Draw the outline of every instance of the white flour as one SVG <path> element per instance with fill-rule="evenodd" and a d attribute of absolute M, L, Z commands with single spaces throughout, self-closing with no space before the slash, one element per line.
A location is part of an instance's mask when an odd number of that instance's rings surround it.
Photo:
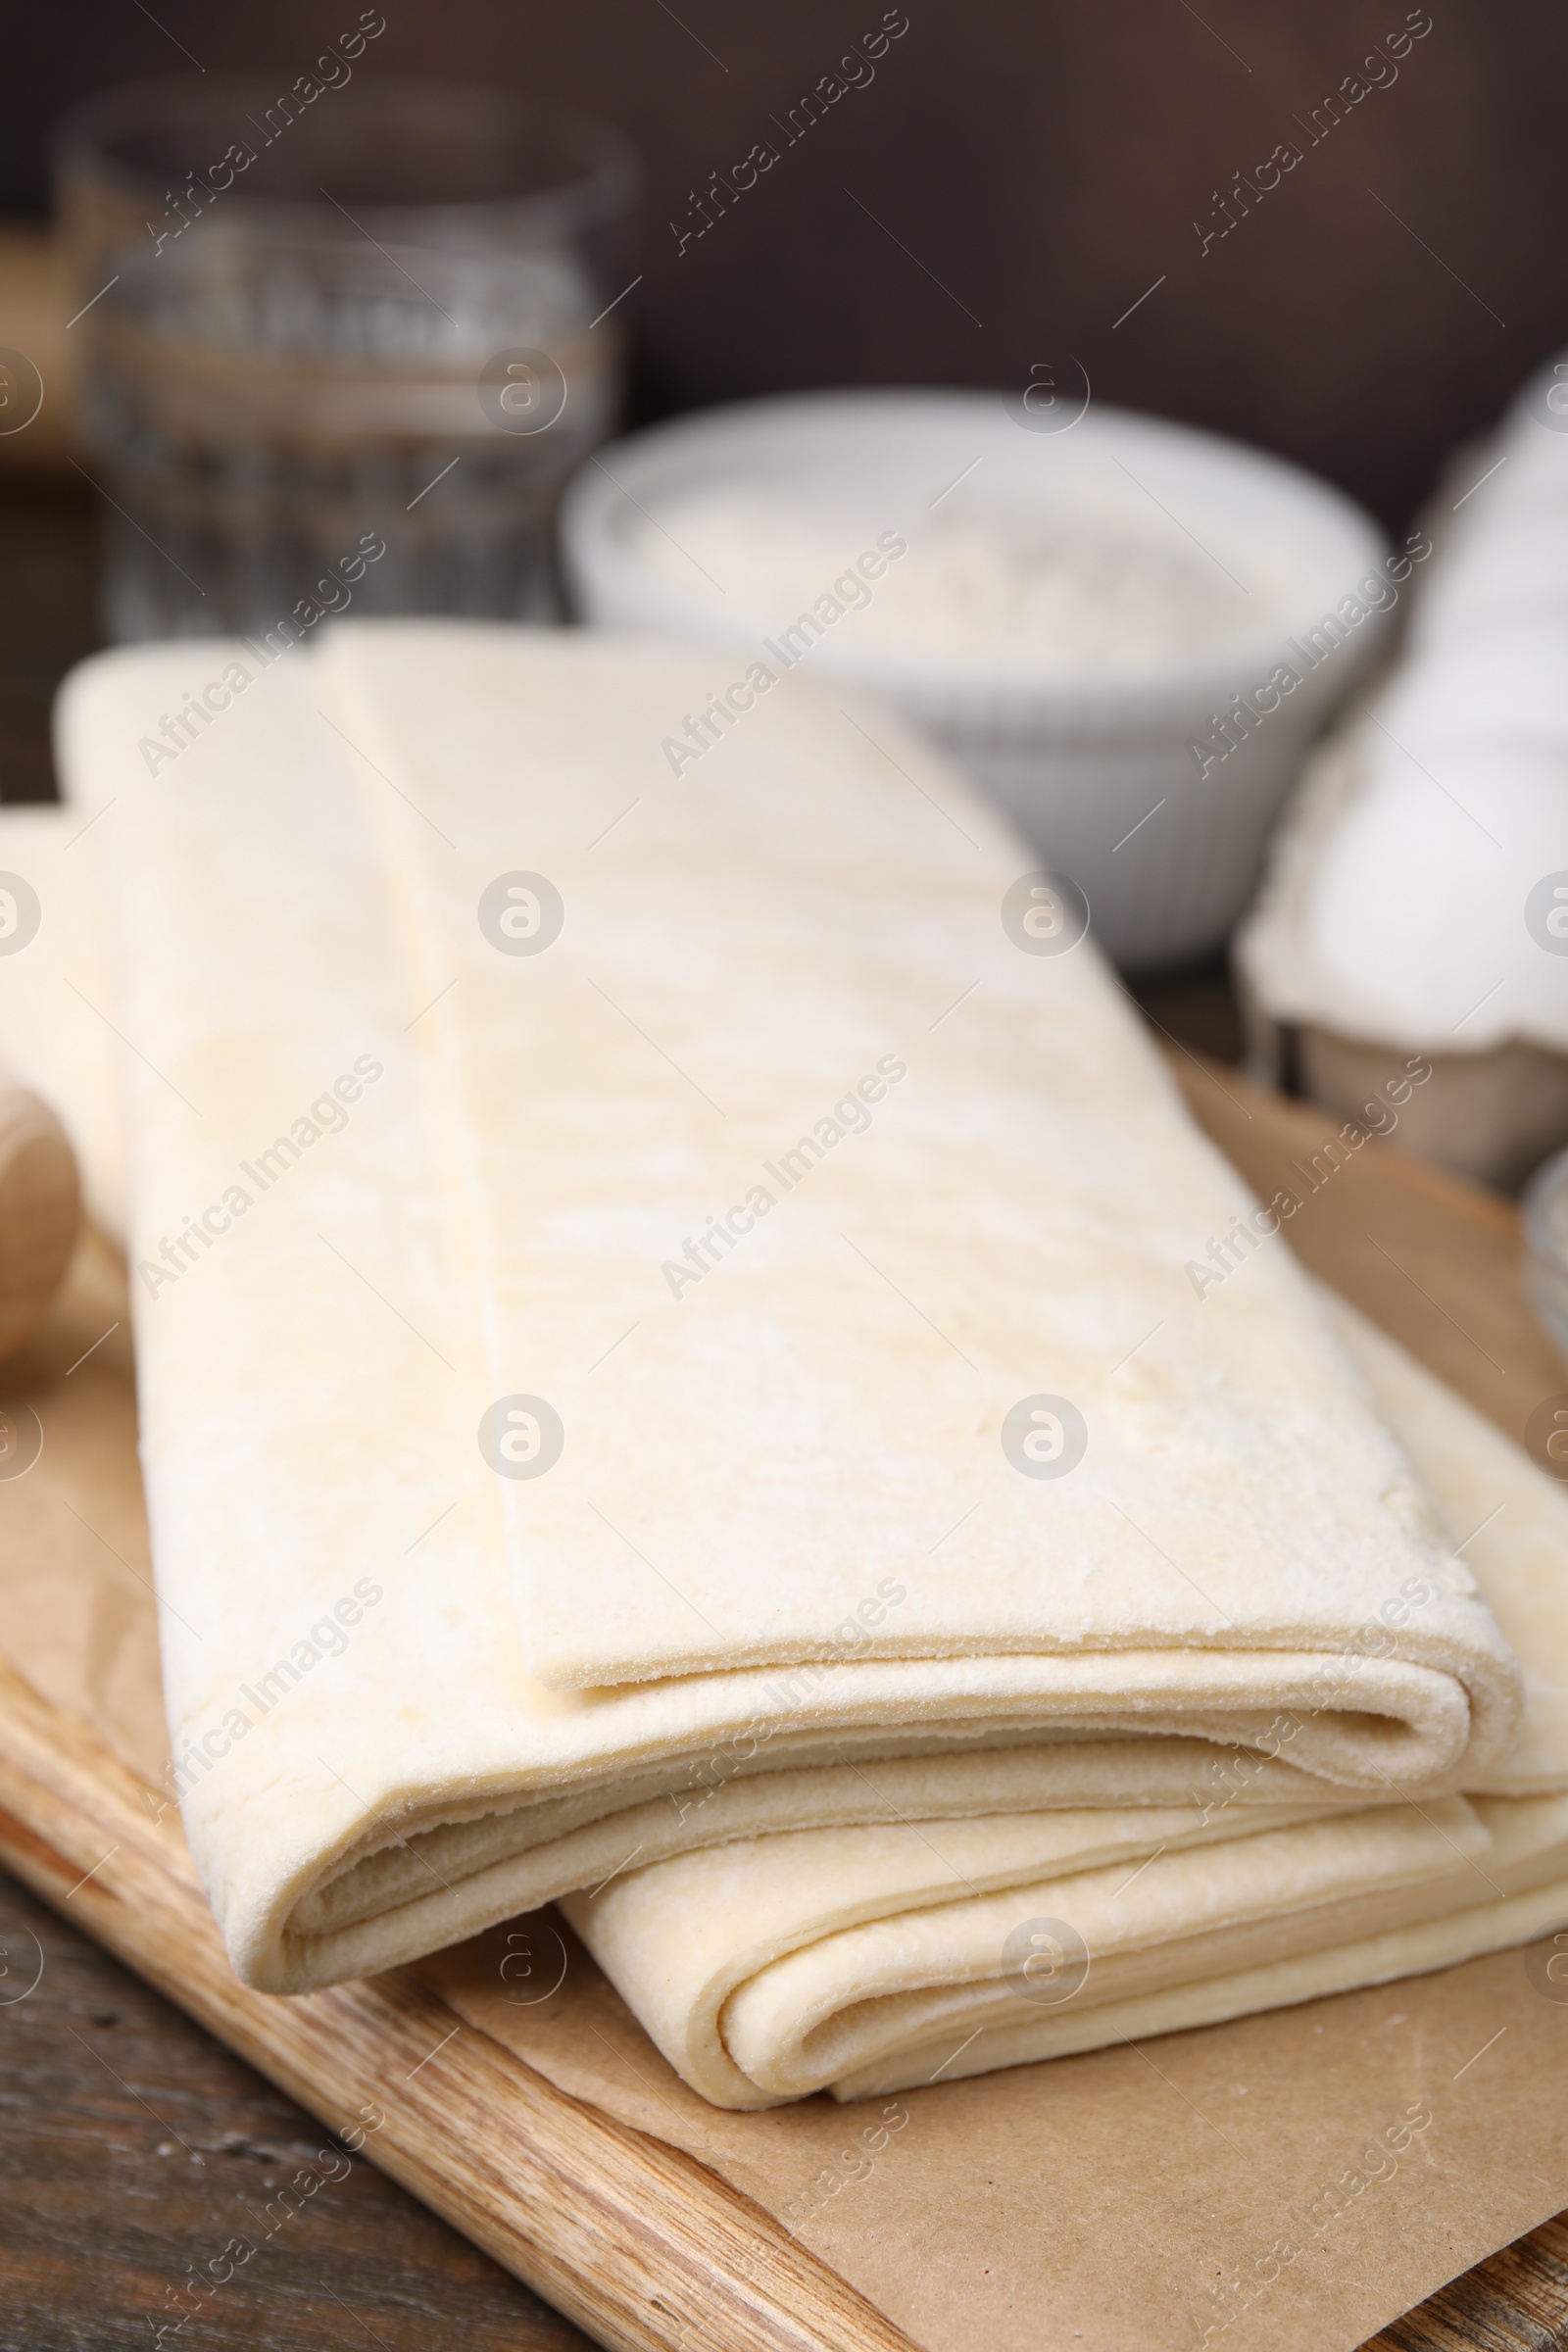
<path fill-rule="evenodd" d="M 869 583 L 848 567 L 890 519 L 862 496 L 850 503 L 732 485 L 678 499 L 637 529 L 637 557 L 672 590 L 765 631 L 784 628 L 827 595 L 844 608 L 834 629 L 837 645 L 966 664 L 1104 674 L 1157 671 L 1275 637 L 1299 621 L 1300 559 L 1279 540 L 1243 542 L 1205 515 L 1196 522 L 1203 544 L 1140 491 L 1074 498 L 1054 512 L 980 502 L 902 523 L 908 553 Z"/>

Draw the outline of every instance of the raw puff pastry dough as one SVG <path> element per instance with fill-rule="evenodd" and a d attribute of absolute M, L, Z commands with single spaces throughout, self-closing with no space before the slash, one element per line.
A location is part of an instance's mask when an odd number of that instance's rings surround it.
<path fill-rule="evenodd" d="M 716 2105 L 758 2109 L 827 2086 L 842 2098 L 870 2096 L 1200 2024 L 1445 1965 L 1534 1936 L 1568 1916 L 1568 1496 L 1494 1428 L 1343 1302 L 1333 1310 L 1347 1341 L 1461 1539 L 1500 1623 L 1527 1663 L 1527 1714 L 1513 1748 L 1462 1797 L 1292 1816 L 1255 1803 L 1257 1759 L 1239 1756 L 1188 1788 L 1185 1805 L 1136 1814 L 1105 1809 L 942 1823 L 889 1816 L 881 1827 L 760 1838 L 635 1869 L 562 1907 L 671 2064 Z"/>
<path fill-rule="evenodd" d="M 1020 954 L 1000 919 L 1023 857 L 939 764 L 868 711 L 876 742 L 793 679 L 676 778 L 660 746 L 710 683 L 691 650 L 436 623 L 345 628 L 261 676 L 176 762 L 148 778 L 135 744 L 189 665 L 188 649 L 122 652 L 84 665 L 65 692 L 60 738 L 70 793 L 93 828 L 116 962 L 115 1021 L 130 1041 L 131 1228 L 144 1453 L 180 1795 L 194 1853 L 240 1974 L 287 1991 L 401 1961 L 638 1860 L 744 1833 L 870 1819 L 1166 1805 L 1173 1786 L 1297 1721 L 1292 1747 L 1235 1801 L 1307 1806 L 1476 1785 L 1515 1738 L 1518 1669 L 1409 1466 L 1283 1247 L 1200 1303 L 1183 1262 L 1250 1202 L 1235 1172 L 1197 1135 L 1090 943 L 1057 957 Z M 1022 1478 L 999 1442 L 1008 1408 L 1040 1393 L 1070 1397 L 1088 1424 L 1088 1453 L 1066 1478 Z M 561 1458 L 539 1478 L 499 1478 L 479 1449 L 482 1416 L 514 1396 L 545 1398 L 565 1431 Z M 479 920 L 483 893 L 516 873 L 548 878 L 566 919 L 544 954 L 511 956 Z M 835 1125 L 796 1191 L 765 1171 Z M 859 1078 L 885 1080 L 867 1124 L 853 1112 Z"/>

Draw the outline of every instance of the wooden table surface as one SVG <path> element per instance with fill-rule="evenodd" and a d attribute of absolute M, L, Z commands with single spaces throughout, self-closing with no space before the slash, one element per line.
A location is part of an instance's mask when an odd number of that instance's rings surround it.
<path fill-rule="evenodd" d="M 394 2352 L 585 2352 L 589 2339 L 373 2167 L 331 2140 L 320 2125 L 3 1872 L 0 1879 L 0 2352 L 148 2351 L 158 2327 L 192 2309 L 182 2282 L 240 2234 L 257 2241 L 257 2253 L 172 2342 L 213 2352 L 239 2345 L 287 2352 L 359 2344 Z M 312 2161 L 336 2176 L 270 2239 L 258 2216 L 274 2188 Z"/>
<path fill-rule="evenodd" d="M 192 2309 L 182 2281 L 240 2234 L 279 2180 L 324 2146 L 322 2127 L 132 1975 L 0 1871 L 0 2352 L 130 2352 Z M 242 2345 L 279 2352 L 358 2345 L 411 2352 L 568 2352 L 590 2340 L 376 2170 L 344 2148 L 341 2175 L 170 2341 L 216 2352 Z M 77 502 L 8 493 L 0 502 L 0 799 L 37 799 L 48 790 L 44 718 L 57 675 L 90 646 L 91 522 Z M 1568 2345 L 1568 2214 L 1500 2252 L 1378 2336 L 1366 2352 L 1553 2352 Z M 1211 974 L 1148 993 L 1161 1027 L 1208 1052 L 1225 1052 L 1235 1028 L 1222 980 Z"/>

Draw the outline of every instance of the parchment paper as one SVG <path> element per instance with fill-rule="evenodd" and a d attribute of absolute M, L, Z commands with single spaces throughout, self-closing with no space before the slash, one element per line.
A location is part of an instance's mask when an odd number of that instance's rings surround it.
<path fill-rule="evenodd" d="M 418 1972 L 457 2011 L 568 2092 L 687 2151 L 757 2200 L 931 2352 L 1178 2352 L 1207 2342 L 1230 2352 L 1347 2352 L 1446 2280 L 1568 2204 L 1568 2001 L 1552 1997 L 1541 1944 L 1427 1977 L 1224 2026 L 844 2108 L 823 2097 L 759 2115 L 719 2114 L 683 2086 L 556 1916 L 545 1912 L 433 1958 Z M 0 1482 L 0 1647 L 46 1697 L 94 1723 L 103 1740 L 156 1788 L 167 1756 L 157 1686 L 156 1622 L 136 1467 L 122 1281 L 111 1251 L 91 1243 L 43 1340 L 0 1368 L 0 1407 L 30 1401 L 44 1429 L 44 1451 L 25 1477 Z M 1488 1359 L 1471 1393 L 1507 1386 L 1510 1421 L 1568 1377 L 1495 1280 L 1496 1211 L 1486 1211 L 1490 1245 L 1428 1194 L 1420 1209 L 1445 1225 L 1438 1273 L 1429 1248 L 1402 1321 L 1396 1291 L 1359 1301 L 1418 1350 L 1435 1308 L 1465 1318 L 1467 1281 L 1485 1294 Z M 1397 1238 L 1406 1183 L 1369 1152 L 1338 1182 L 1333 1215 Z"/>

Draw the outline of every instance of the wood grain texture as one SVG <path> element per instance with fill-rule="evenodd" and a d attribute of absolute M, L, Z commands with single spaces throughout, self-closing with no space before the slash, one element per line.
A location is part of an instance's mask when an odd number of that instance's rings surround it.
<path fill-rule="evenodd" d="M 1484 1192 L 1399 1151 L 1397 1143 L 1373 1137 L 1351 1144 L 1342 1122 L 1322 1107 L 1281 1100 L 1176 1045 L 1168 1061 L 1194 1114 L 1265 1202 L 1286 1191 L 1299 1202 L 1284 1228 L 1298 1256 L 1382 1326 L 1399 1333 L 1424 1362 L 1520 1444 L 1541 1401 L 1568 1389 L 1568 1369 L 1535 1322 L 1526 1302 L 1515 1211 L 1502 1196 Z M 1394 1186 L 1372 1180 L 1372 1170 L 1397 1175 Z M 1463 1265 L 1455 1257 L 1456 1228 L 1464 1234 Z"/>
<path fill-rule="evenodd" d="M 1416 2310 L 1378 2334 L 1362 2352 L 1556 2352 L 1568 2342 L 1568 2214 L 1545 2224 L 1445 2287 Z"/>
<path fill-rule="evenodd" d="M 0 1859 L 49 1903 L 64 1908 L 99 1940 L 333 2130 L 352 2133 L 365 2109 L 382 2117 L 368 2144 L 387 2173 L 616 2352 L 908 2352 L 905 2335 L 750 2201 L 686 2157 L 573 2101 L 454 2015 L 412 1978 L 398 1973 L 287 2001 L 249 1991 L 234 1978 L 176 1827 L 152 1815 L 146 1789 L 78 1724 L 46 1705 L 11 1671 L 0 1666 Z"/>
<path fill-rule="evenodd" d="M 340 2141 L 62 1919 L 0 1873 L 0 2352 L 127 2352 L 148 2347 L 157 2327 L 198 2314 L 176 2337 L 214 2352 L 244 2345 L 290 2352 L 352 2344 L 400 2352 L 586 2352 L 587 2338 Z M 215 2261 L 231 2275 L 203 2297 L 189 2283 Z M 298 2203 L 280 2193 L 303 2179 L 321 2183 Z"/>

